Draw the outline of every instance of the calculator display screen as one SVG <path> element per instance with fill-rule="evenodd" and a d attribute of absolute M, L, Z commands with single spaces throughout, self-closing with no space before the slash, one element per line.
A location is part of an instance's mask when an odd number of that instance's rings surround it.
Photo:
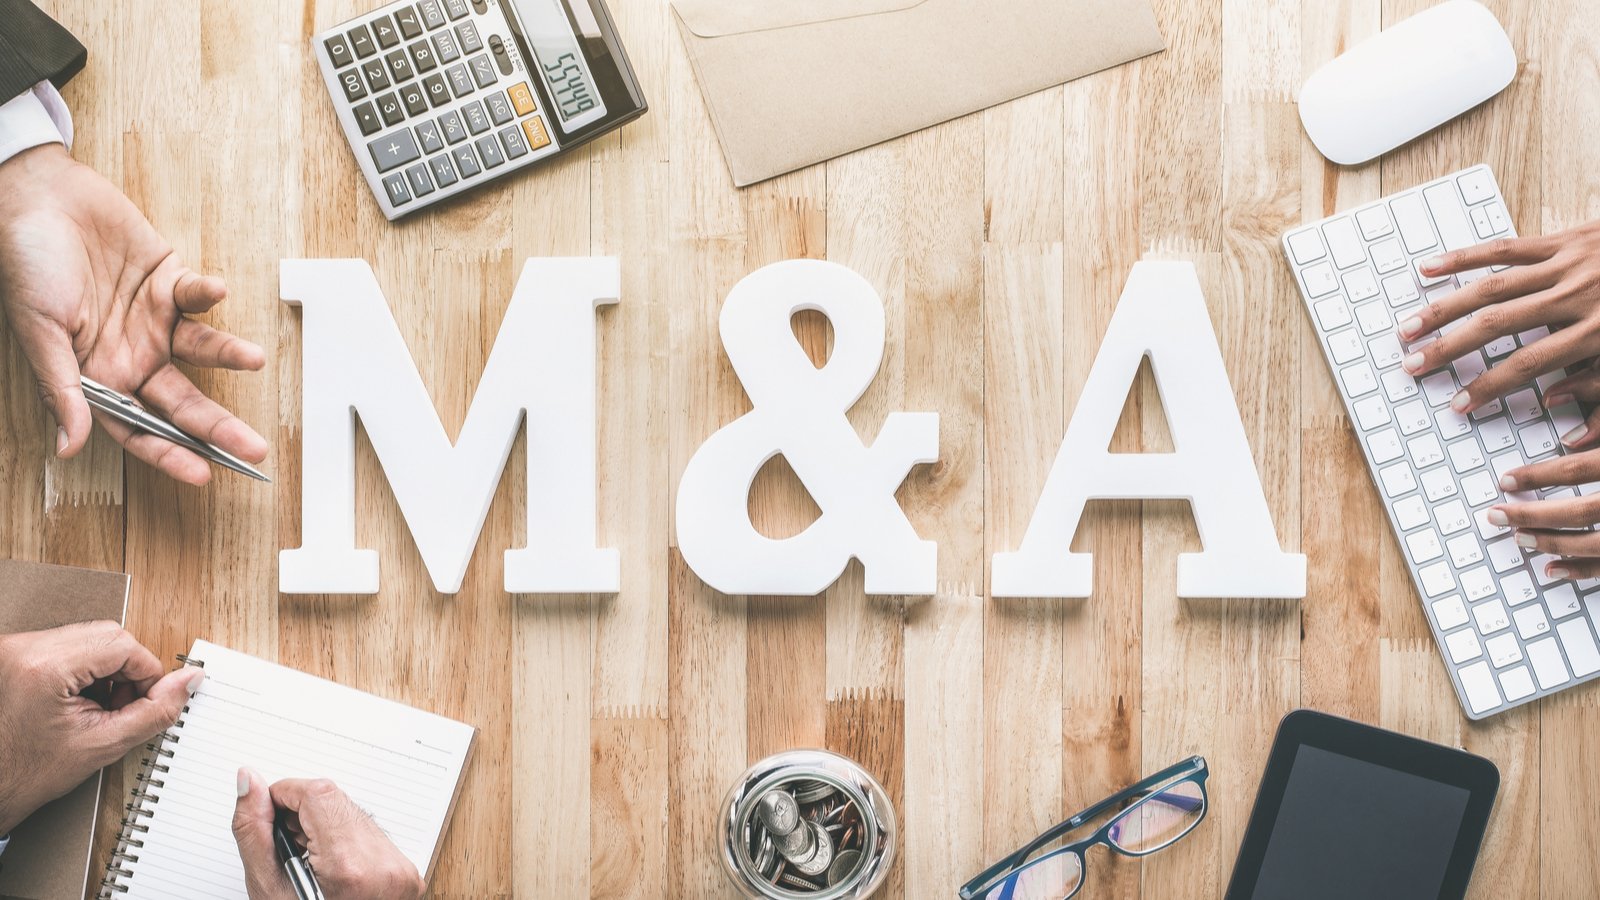
<path fill-rule="evenodd" d="M 515 4 L 522 22 L 525 39 L 536 58 L 534 62 L 539 70 L 566 131 L 605 116 L 604 106 L 563 0 L 516 0 Z M 577 0 L 578 7 L 585 7 L 583 0 Z"/>

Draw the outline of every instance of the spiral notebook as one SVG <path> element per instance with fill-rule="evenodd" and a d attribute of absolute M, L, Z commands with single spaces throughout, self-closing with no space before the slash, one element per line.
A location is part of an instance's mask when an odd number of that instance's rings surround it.
<path fill-rule="evenodd" d="M 238 768 L 252 767 L 270 783 L 286 778 L 330 778 L 367 812 L 425 877 L 430 875 L 470 757 L 476 730 L 470 726 L 211 644 L 197 640 L 185 660 L 204 667 L 207 677 L 176 726 L 153 743 L 100 892 L 100 898 L 161 898 L 165 900 L 247 900 L 243 871 L 231 829 Z"/>

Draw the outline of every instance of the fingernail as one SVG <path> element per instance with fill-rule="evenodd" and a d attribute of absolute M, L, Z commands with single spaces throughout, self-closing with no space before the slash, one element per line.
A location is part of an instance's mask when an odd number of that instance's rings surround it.
<path fill-rule="evenodd" d="M 1513 492 L 1518 489 L 1518 484 L 1516 479 L 1509 475 L 1503 475 L 1499 481 L 1499 486 L 1502 491 Z"/>
<path fill-rule="evenodd" d="M 1545 406 L 1548 407 L 1558 406 L 1573 402 L 1574 398 L 1571 394 L 1559 393 L 1558 394 L 1548 395 L 1545 398 Z"/>
<path fill-rule="evenodd" d="M 1499 509 L 1491 509 L 1486 514 L 1486 518 L 1489 523 L 1496 526 L 1504 526 L 1508 525 L 1508 518 L 1505 512 Z"/>
<path fill-rule="evenodd" d="M 1419 352 L 1408 355 L 1403 361 L 1403 368 L 1409 373 L 1416 374 L 1422 370 L 1424 363 L 1424 355 Z"/>
<path fill-rule="evenodd" d="M 1422 321 L 1420 317 L 1412 316 L 1401 321 L 1399 325 L 1399 333 L 1403 336 L 1409 337 L 1419 331 L 1422 327 Z"/>
<path fill-rule="evenodd" d="M 1521 548 L 1531 549 L 1537 547 L 1537 541 L 1534 535 L 1523 532 L 1518 532 L 1515 536 L 1515 543 Z"/>
<path fill-rule="evenodd" d="M 1422 269 L 1431 270 L 1436 269 L 1443 264 L 1442 257 L 1434 256 L 1423 260 L 1420 265 Z"/>
<path fill-rule="evenodd" d="M 1455 412 L 1460 413 L 1466 412 L 1471 403 L 1471 399 L 1469 395 L 1466 391 L 1460 391 L 1451 400 L 1451 407 Z"/>
<path fill-rule="evenodd" d="M 69 442 L 69 437 L 67 432 L 63 426 L 62 428 L 58 428 L 58 435 L 56 451 L 58 457 L 62 455 L 67 449 Z"/>
<path fill-rule="evenodd" d="M 187 692 L 192 696 L 197 692 L 205 680 L 205 673 L 204 669 L 196 667 L 191 674 L 187 683 Z"/>
<path fill-rule="evenodd" d="M 1587 425 L 1580 424 L 1562 436 L 1562 442 L 1567 445 L 1570 446 L 1581 440 L 1588 432 Z"/>
<path fill-rule="evenodd" d="M 1571 574 L 1569 570 L 1563 567 L 1552 565 L 1547 567 L 1546 571 L 1548 576 L 1554 579 L 1565 579 L 1569 578 Z"/>
<path fill-rule="evenodd" d="M 250 792 L 252 781 L 250 770 L 246 768 L 239 768 L 237 775 L 236 789 L 238 798 L 242 798 Z"/>

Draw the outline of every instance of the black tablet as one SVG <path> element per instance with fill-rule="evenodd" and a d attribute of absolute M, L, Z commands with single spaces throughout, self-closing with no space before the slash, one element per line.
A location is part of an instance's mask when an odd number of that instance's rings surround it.
<path fill-rule="evenodd" d="M 1225 897 L 1229 900 L 1455 900 L 1464 897 L 1498 786 L 1499 772 L 1489 760 L 1455 749 L 1314 711 L 1298 709 L 1281 722 Z"/>

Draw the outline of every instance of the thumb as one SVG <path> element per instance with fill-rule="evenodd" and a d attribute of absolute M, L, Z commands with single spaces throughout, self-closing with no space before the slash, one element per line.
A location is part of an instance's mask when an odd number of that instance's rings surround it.
<path fill-rule="evenodd" d="M 68 335 L 52 324 L 28 336 L 19 334 L 25 355 L 34 371 L 42 399 L 57 423 L 56 455 L 60 457 L 72 457 L 85 446 L 91 431 L 92 417 L 81 387 L 79 365 Z"/>
<path fill-rule="evenodd" d="M 204 670 L 196 667 L 184 667 L 167 674 L 148 690 L 144 696 L 117 710 L 107 713 L 106 740 L 121 755 L 152 738 L 175 723 L 180 716 L 187 701 L 204 681 Z"/>
<path fill-rule="evenodd" d="M 232 823 L 232 829 L 246 876 L 247 893 L 251 900 L 275 900 L 294 896 L 278 862 L 273 834 L 276 809 L 262 778 L 250 769 L 240 768 L 237 777 L 238 797 Z"/>

